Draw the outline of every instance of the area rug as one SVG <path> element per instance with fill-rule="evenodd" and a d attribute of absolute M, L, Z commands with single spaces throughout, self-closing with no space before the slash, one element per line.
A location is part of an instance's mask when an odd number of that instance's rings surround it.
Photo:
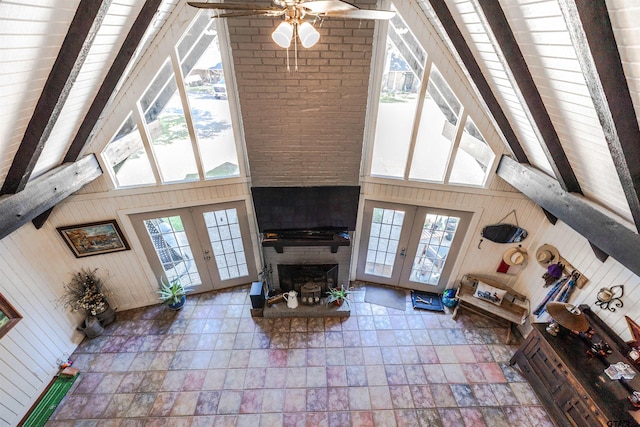
<path fill-rule="evenodd" d="M 426 310 L 444 312 L 444 307 L 442 301 L 442 295 L 434 293 L 412 290 L 411 293 L 411 298 L 414 309 L 417 308 Z"/>
<path fill-rule="evenodd" d="M 403 290 L 382 286 L 378 286 L 367 283 L 366 285 L 365 298 L 365 302 L 373 304 L 379 305 L 398 310 L 405 311 L 406 305 L 406 292 Z"/>

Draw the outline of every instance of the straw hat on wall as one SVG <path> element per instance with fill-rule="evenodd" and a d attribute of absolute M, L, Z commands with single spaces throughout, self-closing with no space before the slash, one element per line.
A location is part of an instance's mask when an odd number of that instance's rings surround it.
<path fill-rule="evenodd" d="M 520 265 L 524 263 L 526 259 L 527 255 L 526 251 L 519 247 L 513 247 L 506 250 L 503 256 L 503 260 L 506 264 L 511 266 Z"/>
<path fill-rule="evenodd" d="M 536 259 L 541 266 L 546 268 L 549 265 L 559 263 L 560 259 L 559 251 L 554 246 L 546 244 L 542 244 L 536 251 Z"/>

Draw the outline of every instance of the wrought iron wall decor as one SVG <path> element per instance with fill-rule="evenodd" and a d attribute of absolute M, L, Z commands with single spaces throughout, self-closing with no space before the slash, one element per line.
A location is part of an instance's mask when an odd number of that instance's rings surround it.
<path fill-rule="evenodd" d="M 598 301 L 594 303 L 603 309 L 607 309 L 610 311 L 615 312 L 617 308 L 623 307 L 623 303 L 621 299 L 624 294 L 624 289 L 623 285 L 619 285 L 608 288 L 601 288 L 597 295 Z"/>

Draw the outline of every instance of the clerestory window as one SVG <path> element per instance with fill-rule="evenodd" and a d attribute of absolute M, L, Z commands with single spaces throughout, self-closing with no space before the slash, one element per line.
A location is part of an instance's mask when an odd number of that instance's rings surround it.
<path fill-rule="evenodd" d="M 386 43 L 386 51 L 378 103 L 370 170 L 371 176 L 417 181 L 476 186 L 484 185 L 495 155 L 440 72 L 432 62 L 397 10 L 396 16 L 389 21 Z"/>
<path fill-rule="evenodd" d="M 217 24 L 218 20 L 212 20 L 205 14 L 200 14 L 178 43 L 173 53 L 165 61 L 151 81 L 129 116 L 102 153 L 117 187 L 148 185 L 233 177 L 240 175 L 236 142 L 222 62 Z"/>

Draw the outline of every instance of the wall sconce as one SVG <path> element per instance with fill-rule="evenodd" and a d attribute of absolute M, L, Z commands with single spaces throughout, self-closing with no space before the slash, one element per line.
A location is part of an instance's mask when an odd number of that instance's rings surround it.
<path fill-rule="evenodd" d="M 619 308 L 623 306 L 623 303 L 621 299 L 624 293 L 624 289 L 623 285 L 618 285 L 607 288 L 601 288 L 597 295 L 597 299 L 598 301 L 594 303 L 603 309 L 606 309 L 615 313 L 616 307 Z M 610 306 L 614 305 L 615 307 Z"/>

